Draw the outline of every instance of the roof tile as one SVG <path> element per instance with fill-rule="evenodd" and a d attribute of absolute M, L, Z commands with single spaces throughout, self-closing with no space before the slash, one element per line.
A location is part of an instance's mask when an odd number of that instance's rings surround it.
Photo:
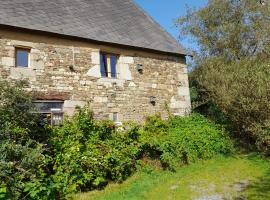
<path fill-rule="evenodd" d="M 178 54 L 186 54 L 184 48 L 168 33 L 131 0 L 1 0 L 0 13 L 0 24 L 29 29 L 43 31 L 60 34 L 79 37 L 93 40 L 149 49 Z"/>

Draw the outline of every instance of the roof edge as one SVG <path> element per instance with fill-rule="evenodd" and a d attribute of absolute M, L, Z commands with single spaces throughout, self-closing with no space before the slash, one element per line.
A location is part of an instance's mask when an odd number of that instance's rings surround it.
<path fill-rule="evenodd" d="M 134 46 L 130 45 L 116 43 L 103 41 L 92 39 L 76 36 L 74 36 L 52 32 L 41 30 L 27 28 L 5 24 L 0 24 L 0 27 L 3 27 L 12 31 L 19 30 L 29 32 L 27 33 L 34 32 L 37 34 L 43 35 L 45 34 L 49 35 L 53 37 L 59 37 L 71 39 L 75 39 L 88 42 L 90 43 L 91 42 L 97 44 L 101 44 L 115 46 L 120 46 L 123 48 L 131 48 L 135 50 L 139 50 L 149 52 L 165 55 L 178 56 L 183 57 L 187 56 L 187 55 L 186 51 L 185 54 L 181 53 L 171 52 L 159 50 L 148 48 L 138 46 Z"/>
<path fill-rule="evenodd" d="M 149 14 L 139 5 L 136 1 L 132 0 L 134 5 L 151 21 L 155 24 L 161 29 L 172 39 L 179 45 L 179 47 L 183 48 L 183 55 L 186 55 L 187 57 L 188 53 L 187 50 L 179 43 L 177 39 L 172 36 L 172 34 L 171 34 L 163 27 Z"/>

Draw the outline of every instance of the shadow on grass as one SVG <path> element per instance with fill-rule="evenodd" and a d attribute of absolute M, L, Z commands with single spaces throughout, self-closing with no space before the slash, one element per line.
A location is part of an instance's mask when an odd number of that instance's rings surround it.
<path fill-rule="evenodd" d="M 270 170 L 268 170 L 264 175 L 264 176 L 260 178 L 255 181 L 250 183 L 248 187 L 244 190 L 244 192 L 247 196 L 247 199 L 250 200 L 269 200 L 270 198 Z"/>

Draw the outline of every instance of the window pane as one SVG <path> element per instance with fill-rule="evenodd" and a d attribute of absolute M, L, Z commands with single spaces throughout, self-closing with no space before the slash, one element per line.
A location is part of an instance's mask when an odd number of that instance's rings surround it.
<path fill-rule="evenodd" d="M 100 59 L 100 68 L 101 76 L 104 77 L 108 77 L 107 62 L 107 58 L 106 54 L 101 54 Z"/>
<path fill-rule="evenodd" d="M 61 123 L 63 120 L 63 113 L 53 113 L 51 121 L 52 126 L 53 125 L 57 125 L 61 124 Z"/>
<path fill-rule="evenodd" d="M 38 101 L 32 103 L 36 106 L 38 113 L 42 114 L 44 123 L 53 125 L 57 125 L 61 123 L 63 120 L 63 102 L 59 101 Z"/>
<path fill-rule="evenodd" d="M 113 120 L 114 122 L 118 122 L 118 113 L 113 113 Z"/>
<path fill-rule="evenodd" d="M 17 49 L 16 52 L 16 62 L 18 67 L 28 67 L 28 56 L 29 52 L 27 50 Z"/>
<path fill-rule="evenodd" d="M 34 102 L 34 104 L 40 113 L 41 112 L 51 112 L 52 110 L 53 108 L 53 110 L 56 109 L 60 111 L 62 111 L 63 103 L 64 102 Z"/>
<path fill-rule="evenodd" d="M 117 66 L 116 68 L 117 62 L 117 56 L 115 55 L 111 55 L 110 59 L 111 61 L 111 77 L 113 78 L 117 78 L 117 68 L 116 70 Z"/>

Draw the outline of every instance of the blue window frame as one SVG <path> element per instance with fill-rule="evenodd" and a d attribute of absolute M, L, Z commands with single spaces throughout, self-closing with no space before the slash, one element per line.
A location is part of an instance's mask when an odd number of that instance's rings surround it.
<path fill-rule="evenodd" d="M 16 67 L 25 67 L 23 68 L 29 67 L 29 51 L 30 51 L 29 49 L 17 48 L 16 49 Z"/>
<path fill-rule="evenodd" d="M 118 56 L 114 54 L 102 53 L 100 55 L 100 68 L 101 76 L 104 77 L 117 78 L 117 66 Z"/>
<path fill-rule="evenodd" d="M 110 57 L 111 71 L 111 78 L 117 78 L 117 68 L 116 70 L 117 62 L 117 56 L 116 55 L 112 55 L 112 53 Z"/>
<path fill-rule="evenodd" d="M 108 72 L 107 59 L 107 55 L 103 53 L 101 53 L 100 58 L 100 66 L 101 64 L 100 68 L 101 76 L 104 77 L 108 77 Z"/>

